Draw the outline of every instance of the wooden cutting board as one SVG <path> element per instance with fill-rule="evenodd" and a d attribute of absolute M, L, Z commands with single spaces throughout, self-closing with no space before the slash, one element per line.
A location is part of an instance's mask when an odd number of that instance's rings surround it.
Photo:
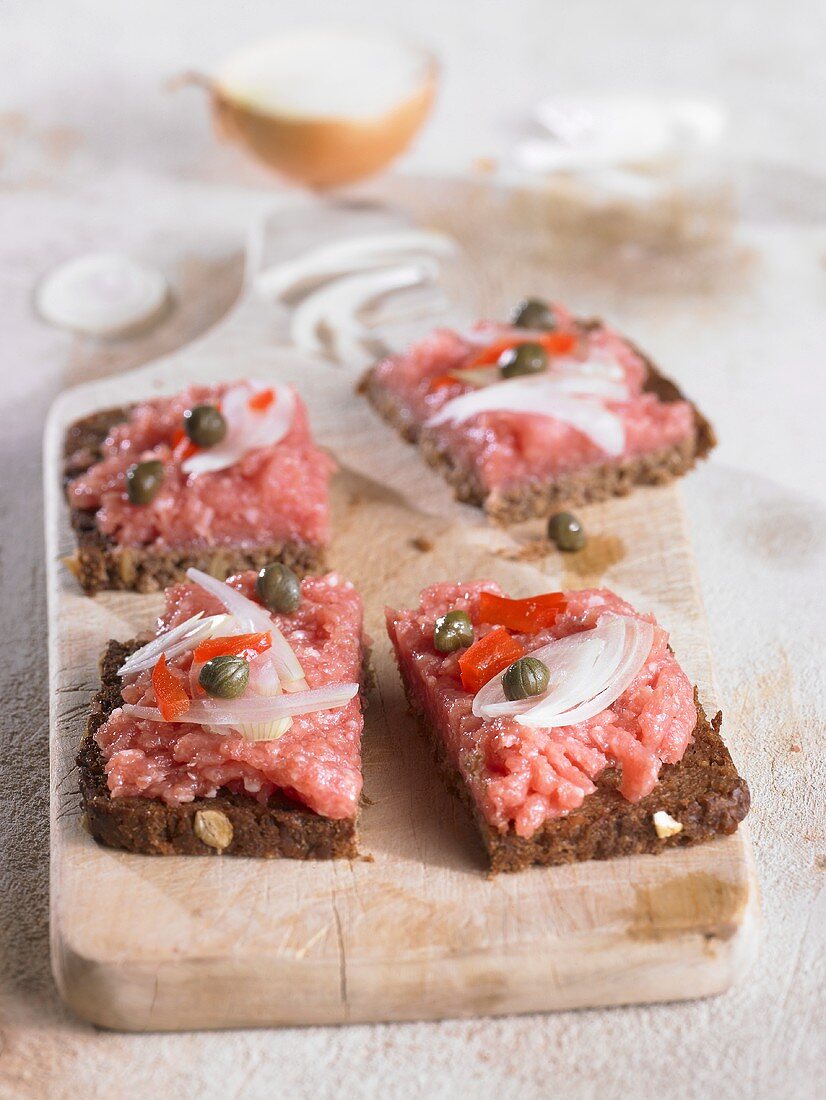
<path fill-rule="evenodd" d="M 711 714 L 716 708 L 704 617 L 678 488 L 643 490 L 630 499 L 582 510 L 591 541 L 579 556 L 538 549 L 539 524 L 507 533 L 488 527 L 475 510 L 453 503 L 446 485 L 353 394 L 353 372 L 289 350 L 286 309 L 260 300 L 249 290 L 231 315 L 202 339 L 144 368 L 68 391 L 53 407 L 45 437 L 46 526 L 49 572 L 51 735 L 51 931 L 54 974 L 62 995 L 80 1015 L 102 1026 L 135 1030 L 209 1028 L 413 1019 L 508 1013 L 698 997 L 723 991 L 750 964 L 757 941 L 757 890 L 747 831 L 695 849 L 488 878 L 478 843 L 462 809 L 444 790 L 406 708 L 381 622 L 384 603 L 406 604 L 434 580 L 492 576 L 515 594 L 604 583 L 659 617 Z M 87 600 L 59 561 L 72 546 L 59 480 L 62 439 L 68 423 L 97 408 L 236 375 L 294 381 L 308 403 L 316 436 L 337 458 L 341 469 L 334 482 L 332 566 L 352 578 L 364 596 L 377 683 L 370 700 L 364 739 L 365 802 L 361 820 L 361 861 L 314 863 L 217 858 L 150 858 L 105 850 L 83 831 L 73 762 L 97 676 L 97 658 L 110 636 L 125 640 L 152 623 L 160 598 L 111 593 Z M 275 215 L 251 243 L 248 273 L 330 237 L 399 224 L 394 213 L 307 205 L 294 213 Z M 494 280 L 476 265 L 459 261 L 445 279 L 468 310 L 502 310 L 501 294 L 542 287 L 541 261 L 528 245 L 497 264 Z M 473 229 L 464 208 L 455 228 L 461 236 Z"/>

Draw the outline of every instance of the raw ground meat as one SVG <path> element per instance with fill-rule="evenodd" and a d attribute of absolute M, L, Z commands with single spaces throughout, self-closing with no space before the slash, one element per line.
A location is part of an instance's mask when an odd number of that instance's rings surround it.
<path fill-rule="evenodd" d="M 162 547 L 227 546 L 245 547 L 277 543 L 283 540 L 325 545 L 329 538 L 328 481 L 336 465 L 312 440 L 305 406 L 297 396 L 294 417 L 288 434 L 277 444 L 252 450 L 237 463 L 224 470 L 187 477 L 170 444 L 183 422 L 183 412 L 201 403 L 219 403 L 228 386 L 193 386 L 174 397 L 143 402 L 132 409 L 126 422 L 115 427 L 103 446 L 104 458 L 70 483 L 67 494 L 71 508 L 95 510 L 98 529 L 121 545 Z M 164 462 L 165 481 L 149 505 L 130 505 L 125 489 L 126 471 L 134 462 L 154 458 Z M 82 455 L 68 457 L 69 465 L 82 465 Z"/>
<path fill-rule="evenodd" d="M 386 610 L 388 631 L 406 679 L 487 822 L 504 833 L 512 823 L 518 836 L 529 838 L 548 820 L 576 809 L 595 788 L 593 780 L 609 765 L 622 768 L 621 794 L 630 801 L 638 801 L 654 788 L 662 762 L 675 763 L 682 758 L 697 718 L 692 686 L 668 647 L 668 634 L 656 624 L 650 657 L 632 684 L 607 710 L 576 726 L 552 729 L 533 729 L 508 718 L 481 720 L 471 713 L 473 698 L 461 685 L 457 654 L 440 654 L 433 645 L 434 619 L 453 609 L 465 609 L 473 621 L 477 639 L 493 628 L 478 622 L 479 594 L 484 590 L 502 594 L 496 583 L 476 582 L 463 585 L 444 583 L 424 589 L 418 609 Z M 605 589 L 588 589 L 566 593 L 567 607 L 552 626 L 531 635 L 515 634 L 527 650 L 534 650 L 552 640 L 593 627 L 604 610 L 655 622 L 651 616 L 639 614 L 617 595 Z"/>
<path fill-rule="evenodd" d="M 354 816 L 362 787 L 360 748 L 363 720 L 358 695 L 342 708 L 294 717 L 292 726 L 278 741 L 252 742 L 231 730 L 220 736 L 193 724 L 157 723 L 131 718 L 118 708 L 94 735 L 106 762 L 107 783 L 113 798 L 132 796 L 159 799 L 171 805 L 215 795 L 221 787 L 265 801 L 278 789 L 320 814 L 334 819 Z M 272 616 L 299 657 L 310 689 L 336 682 L 359 682 L 362 663 L 362 603 L 354 587 L 333 574 L 303 580 L 301 604 L 294 614 Z M 167 590 L 167 611 L 158 626 L 173 627 L 197 613 L 216 614 L 224 610 L 218 601 L 195 585 L 177 585 Z M 155 706 L 150 671 L 122 687 L 124 701 L 137 705 Z M 250 598 L 254 597 L 255 572 L 246 572 L 228 581 Z M 169 663 L 172 670 L 186 674 L 192 661 L 191 652 Z"/>
<path fill-rule="evenodd" d="M 461 380 L 431 390 L 432 381 L 468 364 L 481 347 L 503 337 L 514 335 L 527 342 L 536 333 L 483 321 L 466 335 L 440 328 L 401 354 L 383 360 L 373 369 L 373 384 L 381 386 L 399 403 L 403 417 L 417 436 L 421 431 L 462 468 L 473 470 L 488 492 L 531 480 L 546 479 L 607 461 L 608 456 L 590 439 L 570 424 L 544 416 L 500 411 L 479 414 L 462 423 L 446 422 L 425 428 L 426 421 L 451 400 L 473 388 Z M 579 340 L 578 358 L 601 357 L 616 364 L 631 394 L 627 400 L 604 400 L 605 407 L 621 419 L 625 432 L 624 452 L 610 457 L 614 462 L 677 445 L 694 434 L 694 414 L 690 403 L 682 400 L 664 402 L 652 393 L 642 392 L 647 369 L 640 355 L 614 330 L 604 327 L 589 329 L 576 328 L 570 314 L 560 306 L 555 306 L 561 329 L 577 333 Z M 553 375 L 553 357 L 549 370 Z"/>

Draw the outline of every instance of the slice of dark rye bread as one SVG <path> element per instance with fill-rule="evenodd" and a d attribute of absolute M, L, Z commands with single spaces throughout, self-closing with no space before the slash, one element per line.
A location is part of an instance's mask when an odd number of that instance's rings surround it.
<path fill-rule="evenodd" d="M 502 833 L 485 821 L 462 776 L 448 756 L 441 739 L 435 732 L 416 697 L 415 690 L 402 672 L 402 680 L 410 709 L 433 750 L 437 766 L 450 788 L 468 808 L 486 850 L 492 873 L 520 871 L 532 865 L 548 866 L 642 854 L 657 854 L 668 848 L 694 845 L 735 831 L 748 812 L 751 800 L 748 786 L 737 772 L 719 732 L 723 717 L 719 711 L 710 723 L 695 692 L 698 719 L 682 761 L 673 765 L 663 764 L 655 790 L 638 802 L 632 804 L 619 793 L 621 770 L 608 768 L 596 779 L 596 790 L 585 798 L 579 809 L 547 822 L 530 838 L 519 837 L 511 827 Z M 683 826 L 681 833 L 661 839 L 654 828 L 653 813 L 663 810 Z"/>
<path fill-rule="evenodd" d="M 76 552 L 64 562 L 88 595 L 104 590 L 125 590 L 145 593 L 159 591 L 184 578 L 187 568 L 196 567 L 222 580 L 232 573 L 259 568 L 273 561 L 283 562 L 301 576 L 322 571 L 324 567 L 324 550 L 320 546 L 297 541 L 280 542 L 254 547 L 225 547 L 158 548 L 121 546 L 98 529 L 94 510 L 82 510 L 71 508 L 70 519 L 76 540 Z M 130 410 L 127 406 L 99 411 L 72 424 L 67 432 L 64 444 L 64 486 L 102 458 L 102 444 L 113 427 L 127 419 Z"/>
<path fill-rule="evenodd" d="M 264 805 L 251 797 L 226 791 L 174 807 L 157 800 L 137 797 L 112 798 L 107 785 L 102 753 L 93 735 L 122 701 L 118 669 L 126 658 L 145 642 L 135 640 L 125 643 L 110 641 L 101 659 L 101 688 L 92 700 L 91 711 L 77 758 L 84 824 L 93 837 L 104 845 L 135 853 L 153 855 L 232 855 L 264 858 L 329 859 L 358 857 L 357 816 L 345 819 L 328 819 L 285 797 L 273 797 Z M 370 680 L 365 653 L 364 683 Z"/>
<path fill-rule="evenodd" d="M 690 401 L 695 425 L 692 435 L 679 444 L 619 461 L 590 466 L 546 481 L 540 480 L 517 484 L 506 489 L 487 492 L 474 471 L 464 466 L 430 434 L 413 423 L 398 398 L 380 384 L 372 367 L 363 376 L 358 387 L 382 417 L 392 425 L 409 442 L 417 444 L 426 462 L 439 471 L 453 488 L 457 499 L 481 507 L 498 523 L 509 524 L 544 516 L 562 507 L 575 507 L 629 494 L 635 486 L 667 483 L 686 473 L 716 445 L 716 438 L 711 424 Z M 625 341 L 644 362 L 647 372 L 643 388 L 666 402 L 686 399 L 675 383 L 660 373 L 651 360 L 630 341 Z M 579 327 L 586 331 L 601 327 L 602 321 L 591 319 L 579 322 Z"/>

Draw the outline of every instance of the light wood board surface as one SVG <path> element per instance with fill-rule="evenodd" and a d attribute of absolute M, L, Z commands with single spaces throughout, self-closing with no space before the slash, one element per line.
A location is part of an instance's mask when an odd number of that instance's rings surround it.
<path fill-rule="evenodd" d="M 300 357 L 284 345 L 285 311 L 248 297 L 220 327 L 183 351 L 135 372 L 68 391 L 53 408 L 44 442 L 49 570 L 52 811 L 51 927 L 54 971 L 62 994 L 81 1015 L 103 1026 L 147 1030 L 444 1017 L 697 997 L 721 991 L 749 964 L 756 946 L 757 898 L 747 832 L 701 847 L 652 856 L 486 878 L 479 847 L 461 808 L 443 790 L 406 709 L 382 625 L 383 605 L 413 601 L 422 586 L 438 579 L 493 576 L 515 594 L 605 582 L 639 607 L 653 611 L 672 634 L 674 648 L 713 714 L 714 690 L 702 609 L 678 488 L 652 490 L 582 512 L 592 539 L 578 557 L 529 553 L 539 525 L 508 533 L 490 529 L 474 510 L 453 503 L 447 488 L 353 393 L 348 371 Z M 295 382 L 308 404 L 316 435 L 337 456 L 341 469 L 334 483 L 331 564 L 354 581 L 363 593 L 378 685 L 368 709 L 364 748 L 366 806 L 362 810 L 361 849 L 371 860 L 331 863 L 138 857 L 99 848 L 81 829 L 73 763 L 99 656 L 108 637 L 129 638 L 152 623 L 158 599 L 111 593 L 86 600 L 58 561 L 71 545 L 58 476 L 61 439 L 69 422 L 97 408 L 179 388 L 186 383 L 238 376 L 274 377 Z M 253 268 L 314 235 L 339 231 L 310 211 L 287 221 L 274 218 L 250 260 Z M 446 279 L 454 292 L 465 294 L 467 310 L 501 307 L 473 264 L 458 264 Z M 504 265 L 503 287 L 525 278 L 538 259 L 526 254 Z M 433 548 L 422 553 L 411 540 L 429 539 Z M 334 212 L 334 221 L 373 216 Z"/>

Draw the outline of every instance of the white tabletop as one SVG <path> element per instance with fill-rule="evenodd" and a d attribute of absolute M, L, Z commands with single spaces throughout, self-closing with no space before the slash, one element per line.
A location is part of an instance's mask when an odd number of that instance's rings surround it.
<path fill-rule="evenodd" d="M 51 983 L 48 962 L 47 710 L 40 455 L 41 428 L 50 400 L 66 385 L 135 364 L 189 340 L 226 310 L 240 287 L 240 251 L 246 226 L 271 206 L 277 189 L 264 174 L 212 140 L 199 91 L 165 92 L 163 80 L 185 69 L 209 66 L 229 48 L 291 22 L 262 0 L 233 5 L 207 0 L 63 3 L 45 0 L 6 9 L 0 39 L 0 212 L 4 438 L 0 502 L 3 549 L 0 591 L 5 618 L 0 907 L 0 1096 L 98 1096 L 118 1082 L 119 1095 L 283 1096 L 476 1096 L 813 1097 L 824 1071 L 826 912 L 823 794 L 823 573 L 826 557 L 823 419 L 826 334 L 826 147 L 822 140 L 824 8 L 813 0 L 755 5 L 624 0 L 623 4 L 419 0 L 394 12 L 378 0 L 350 0 L 346 18 L 400 26 L 435 44 L 446 65 L 443 94 L 433 121 L 399 171 L 414 173 L 469 170 L 477 157 L 502 155 L 528 107 L 543 94 L 626 91 L 720 97 L 732 113 L 732 135 L 715 170 L 737 187 L 739 217 L 732 240 L 716 258 L 692 261 L 632 293 L 589 283 L 587 305 L 608 312 L 653 352 L 712 417 L 722 440 L 712 460 L 686 482 L 685 491 L 732 750 L 753 789 L 750 821 L 761 881 L 765 924 L 763 951 L 750 977 L 715 1001 L 526 1018 L 292 1031 L 139 1036 L 99 1033 L 64 1010 Z M 96 248 L 125 249 L 164 268 L 176 289 L 176 310 L 143 339 L 98 346 L 45 328 L 30 313 L 35 279 L 60 260 Z M 313 5 L 313 15 L 342 21 L 342 6 L 327 0 Z M 380 188 L 396 199 L 410 184 L 401 178 Z"/>

